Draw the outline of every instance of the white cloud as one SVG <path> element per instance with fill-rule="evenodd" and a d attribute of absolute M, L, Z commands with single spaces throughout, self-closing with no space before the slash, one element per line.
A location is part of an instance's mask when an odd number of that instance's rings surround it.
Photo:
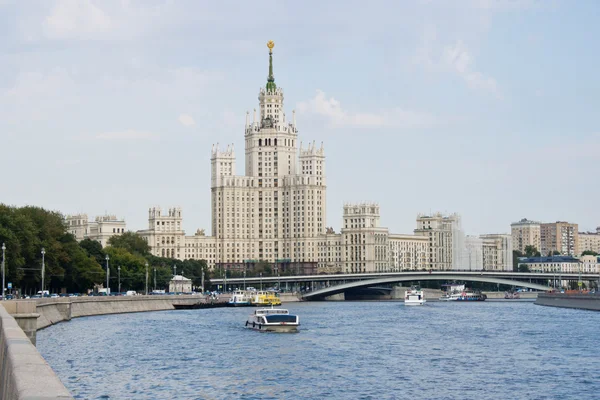
<path fill-rule="evenodd" d="M 487 77 L 481 73 L 472 69 L 474 64 L 472 56 L 462 41 L 458 40 L 454 45 L 445 46 L 443 54 L 443 61 L 445 65 L 453 69 L 467 84 L 470 88 L 480 90 L 488 91 L 493 93 L 499 95 L 497 83 L 492 77 Z"/>
<path fill-rule="evenodd" d="M 317 90 L 316 96 L 308 101 L 298 103 L 297 108 L 300 113 L 312 114 L 327 118 L 331 126 L 341 127 L 343 126 L 366 127 L 394 127 L 401 128 L 429 126 L 436 123 L 436 118 L 431 114 L 398 108 L 388 109 L 375 113 L 351 113 L 343 109 L 339 101 L 332 97 L 327 98 L 323 91 Z"/>
<path fill-rule="evenodd" d="M 70 37 L 80 38 L 86 36 L 97 34 L 103 34 L 109 31 L 113 28 L 113 23 L 107 14 L 90 0 L 64 0 L 56 3 L 50 15 L 46 17 L 43 26 L 43 31 L 46 36 L 53 39 L 62 39 Z"/>
<path fill-rule="evenodd" d="M 155 140 L 159 137 L 157 134 L 129 129 L 129 130 L 118 131 L 108 132 L 101 133 L 95 136 L 96 139 L 101 140 L 138 140 Z"/>
<path fill-rule="evenodd" d="M 195 125 L 195 121 L 190 115 L 186 114 L 181 114 L 178 119 L 181 124 L 187 127 Z"/>

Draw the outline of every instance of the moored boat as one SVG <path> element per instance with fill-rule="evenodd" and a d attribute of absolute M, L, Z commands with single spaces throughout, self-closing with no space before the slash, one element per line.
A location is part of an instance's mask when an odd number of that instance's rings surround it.
<path fill-rule="evenodd" d="M 281 301 L 276 292 L 270 291 L 255 291 L 250 293 L 250 303 L 255 306 L 276 306 L 281 305 Z"/>
<path fill-rule="evenodd" d="M 470 289 L 466 289 L 458 296 L 457 301 L 485 301 L 487 298 L 487 296 L 479 291 L 469 290 Z"/>
<path fill-rule="evenodd" d="M 410 289 L 405 291 L 404 301 L 405 305 L 424 305 L 426 302 L 423 291 L 420 287 L 416 286 L 412 286 Z"/>
<path fill-rule="evenodd" d="M 297 332 L 299 324 L 299 317 L 295 315 L 289 314 L 288 309 L 272 308 L 261 308 L 255 310 L 249 317 L 245 324 L 246 327 L 259 331 L 274 332 Z"/>
<path fill-rule="evenodd" d="M 233 293 L 231 298 L 229 301 L 229 305 L 235 307 L 252 306 L 251 301 L 251 297 L 249 293 L 245 291 L 239 290 L 238 290 Z"/>
<path fill-rule="evenodd" d="M 504 299 L 520 299 L 520 293 L 518 292 L 510 291 L 506 291 L 505 294 Z"/>

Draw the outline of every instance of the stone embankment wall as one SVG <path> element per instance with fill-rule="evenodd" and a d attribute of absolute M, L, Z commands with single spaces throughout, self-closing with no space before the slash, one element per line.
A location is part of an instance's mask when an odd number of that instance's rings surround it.
<path fill-rule="evenodd" d="M 0 304 L 0 400 L 67 399 L 73 399 L 69 392 L 37 350 L 28 337 L 19 326 L 14 318 Z"/>
<path fill-rule="evenodd" d="M 37 329 L 42 329 L 54 324 L 79 317 L 109 314 L 170 310 L 174 309 L 173 304 L 192 304 L 203 300 L 205 296 L 193 295 L 183 295 L 179 296 L 129 296 L 107 297 L 81 297 L 50 299 L 41 299 L 37 300 L 37 312 L 39 315 L 37 322 Z"/>
<path fill-rule="evenodd" d="M 584 294 L 579 295 L 556 293 L 540 293 L 537 298 L 534 304 L 538 305 L 568 308 L 582 309 L 587 310 L 600 311 L 600 295 Z"/>

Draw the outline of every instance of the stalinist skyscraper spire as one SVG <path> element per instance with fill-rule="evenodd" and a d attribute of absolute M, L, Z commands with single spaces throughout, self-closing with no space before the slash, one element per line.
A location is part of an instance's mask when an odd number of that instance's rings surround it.
<path fill-rule="evenodd" d="M 266 85 L 259 90 L 259 118 L 245 125 L 245 172 L 243 176 L 235 174 L 235 157 L 232 150 L 222 152 L 218 148 L 213 151 L 211 159 L 212 171 L 212 234 L 216 243 L 216 266 L 223 265 L 228 268 L 244 268 L 261 261 L 267 262 L 282 272 L 288 268 L 303 271 L 316 271 L 318 260 L 318 236 L 325 232 L 326 206 L 325 156 L 323 148 L 303 150 L 298 148 L 298 132 L 294 123 L 286 123 L 284 116 L 284 92 L 275 83 L 273 60 L 274 41 L 269 41 L 269 70 Z"/>

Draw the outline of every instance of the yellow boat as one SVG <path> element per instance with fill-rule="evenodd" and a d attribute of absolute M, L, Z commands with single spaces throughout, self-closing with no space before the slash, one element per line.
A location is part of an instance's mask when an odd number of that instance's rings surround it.
<path fill-rule="evenodd" d="M 251 304 L 257 306 L 268 306 L 270 305 L 277 306 L 282 304 L 280 299 L 276 293 L 271 291 L 257 291 L 252 293 L 250 299 Z"/>

